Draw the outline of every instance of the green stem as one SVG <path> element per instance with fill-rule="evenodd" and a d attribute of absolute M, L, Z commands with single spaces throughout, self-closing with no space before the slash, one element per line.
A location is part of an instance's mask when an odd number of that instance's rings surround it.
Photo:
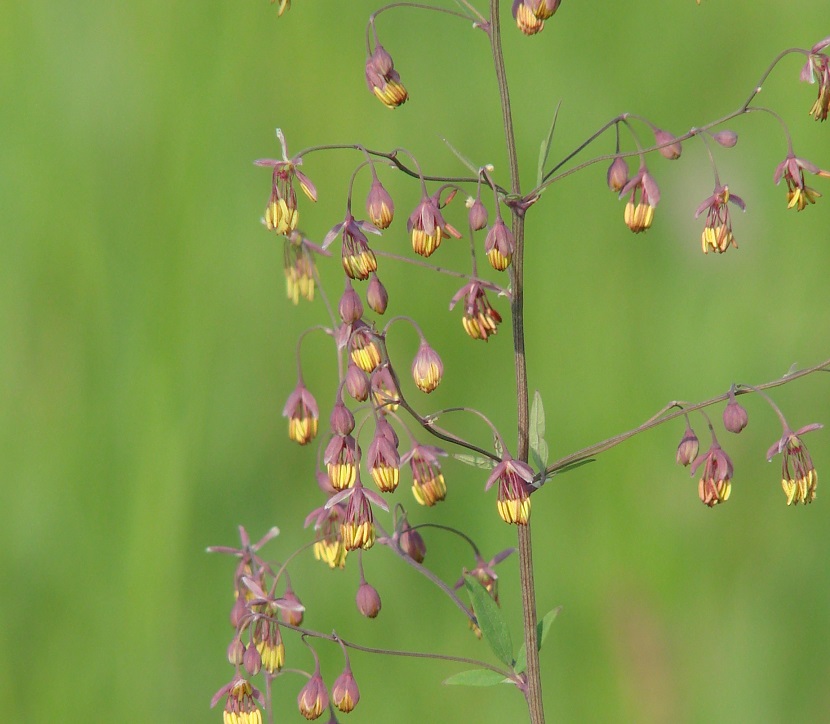
<path fill-rule="evenodd" d="M 522 461 L 528 461 L 528 442 L 529 416 L 523 316 L 524 211 L 513 210 L 512 224 L 516 245 L 512 261 L 512 283 L 513 297 L 511 307 L 517 399 L 517 458 Z M 525 693 L 531 724 L 544 724 L 545 719 L 542 698 L 540 669 L 536 633 L 537 622 L 530 524 L 518 527 L 519 561 L 524 622 L 524 641 L 527 654 L 527 687 Z M 521 197 L 520 178 L 507 79 L 502 48 L 499 9 L 499 0 L 490 0 L 490 40 L 501 105 L 509 164 L 512 194 Z"/>

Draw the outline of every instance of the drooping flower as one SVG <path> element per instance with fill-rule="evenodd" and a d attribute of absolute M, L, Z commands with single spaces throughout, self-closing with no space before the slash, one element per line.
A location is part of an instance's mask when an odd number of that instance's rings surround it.
<path fill-rule="evenodd" d="M 341 255 L 343 268 L 345 272 L 351 279 L 364 280 L 368 279 L 370 274 L 377 270 L 377 259 L 368 244 L 368 240 L 364 232 L 380 234 L 379 230 L 369 222 L 357 220 L 348 212 L 344 221 L 334 226 L 328 233 L 323 242 L 323 249 L 327 248 L 338 234 L 342 235 Z"/>
<path fill-rule="evenodd" d="M 308 444 L 316 436 L 318 428 L 319 412 L 317 404 L 313 396 L 308 390 L 300 378 L 294 391 L 290 394 L 283 411 L 283 416 L 289 418 L 289 438 L 302 445 Z"/>
<path fill-rule="evenodd" d="M 700 456 L 692 463 L 691 474 L 693 474 L 701 464 L 705 465 L 699 482 L 699 497 L 704 504 L 710 507 L 727 501 L 731 492 L 731 482 L 733 471 L 732 461 L 719 445 L 713 434 L 713 441 L 708 451 Z"/>
<path fill-rule="evenodd" d="M 348 343 L 351 359 L 363 372 L 370 373 L 381 364 L 381 355 L 377 340 L 377 336 L 370 327 L 362 322 L 354 324 Z"/>
<path fill-rule="evenodd" d="M 367 59 L 365 66 L 365 76 L 368 88 L 388 108 L 393 109 L 401 105 L 408 100 L 408 93 L 401 81 L 400 76 L 394 68 L 394 63 L 389 53 L 378 43 L 372 53 Z"/>
<path fill-rule="evenodd" d="M 743 211 L 745 210 L 745 204 L 741 198 L 731 193 L 726 185 L 716 185 L 713 194 L 698 206 L 695 215 L 695 219 L 706 210 L 707 215 L 701 239 L 703 253 L 707 253 L 711 250 L 717 253 L 723 253 L 731 246 L 738 247 L 732 231 L 731 220 L 727 203 L 733 203 Z"/>
<path fill-rule="evenodd" d="M 830 111 L 830 57 L 820 51 L 830 46 L 830 36 L 812 46 L 800 76 L 801 80 L 813 84 L 818 82 L 818 96 L 810 111 L 811 115 L 818 121 L 825 121 Z"/>
<path fill-rule="evenodd" d="M 515 247 L 515 240 L 513 232 L 506 226 L 497 208 L 497 217 L 493 225 L 488 231 L 485 240 L 485 252 L 492 267 L 498 271 L 504 271 L 510 265 Z"/>
<path fill-rule="evenodd" d="M 446 497 L 447 488 L 438 458 L 448 453 L 434 446 L 415 444 L 413 448 L 403 455 L 401 459 L 402 464 L 409 463 L 413 478 L 412 492 L 417 502 L 425 506 L 432 506 Z"/>
<path fill-rule="evenodd" d="M 314 522 L 315 538 L 313 552 L 316 559 L 325 562 L 331 569 L 344 567 L 347 553 L 341 534 L 341 524 L 345 517 L 345 508 L 343 504 L 339 503 L 315 509 L 305 518 L 305 527 Z"/>
<path fill-rule="evenodd" d="M 553 15 L 559 7 L 561 0 L 514 0 L 512 7 L 512 13 L 519 29 L 526 35 L 533 35 L 541 31 L 544 26 L 544 21 Z"/>
<path fill-rule="evenodd" d="M 382 414 L 386 414 L 397 410 L 400 403 L 400 395 L 394 378 L 388 364 L 382 364 L 372 372 L 370 382 L 373 397 L 377 410 Z"/>
<path fill-rule="evenodd" d="M 830 177 L 830 172 L 822 170 L 814 164 L 806 160 L 796 157 L 791 151 L 787 156 L 775 169 L 774 178 L 775 183 L 779 184 L 782 178 L 786 181 L 788 189 L 787 199 L 788 203 L 787 208 L 795 208 L 799 211 L 803 210 L 809 204 L 814 204 L 816 199 L 822 197 L 820 193 L 805 185 L 803 172 L 805 169 L 811 173 L 825 177 Z"/>
<path fill-rule="evenodd" d="M 364 488 L 358 473 L 354 486 L 337 494 L 328 501 L 327 506 L 330 507 L 347 500 L 344 516 L 340 526 L 340 537 L 346 550 L 350 551 L 360 548 L 368 550 L 374 545 L 376 535 L 372 505 L 377 505 L 384 510 L 388 510 L 388 506 L 378 494 Z"/>
<path fill-rule="evenodd" d="M 392 427 L 383 417 L 378 417 L 376 425 L 375 433 L 367 454 L 367 466 L 375 483 L 382 492 L 393 492 L 398 486 L 401 461 L 397 448 L 398 439 Z"/>
<path fill-rule="evenodd" d="M 332 487 L 338 491 L 352 487 L 355 481 L 361 454 L 360 448 L 353 437 L 348 435 L 334 435 L 327 446 L 324 455 L 324 463 L 327 469 L 328 479 Z"/>
<path fill-rule="evenodd" d="M 344 670 L 333 683 L 331 693 L 333 702 L 338 709 L 345 713 L 349 713 L 355 708 L 359 701 L 360 697 L 359 690 L 350 667 L 348 664 Z"/>
<path fill-rule="evenodd" d="M 767 453 L 767 457 L 769 461 L 777 454 L 782 453 L 782 487 L 787 498 L 787 505 L 802 503 L 807 504 L 812 502 L 815 498 L 817 482 L 817 473 L 806 447 L 801 440 L 801 436 L 813 430 L 821 429 L 823 425 L 815 423 L 801 428 L 794 432 L 786 425 L 782 437 L 771 446 Z"/>
<path fill-rule="evenodd" d="M 440 383 L 443 375 L 443 364 L 437 352 L 427 343 L 425 339 L 422 339 L 412 364 L 412 375 L 416 385 L 422 392 L 429 393 L 435 390 Z"/>
<path fill-rule="evenodd" d="M 211 700 L 211 708 L 215 706 L 223 696 L 227 696 L 223 714 L 225 724 L 262 724 L 262 714 L 256 703 L 264 708 L 265 702 L 263 695 L 247 680 L 237 673 L 230 682 L 219 689 Z"/>
<path fill-rule="evenodd" d="M 407 221 L 407 230 L 411 235 L 412 249 L 418 254 L 424 257 L 429 257 L 440 245 L 445 236 L 460 238 L 461 234 L 444 220 L 439 207 L 440 190 L 433 197 L 424 194 L 420 202 Z"/>
<path fill-rule="evenodd" d="M 299 232 L 295 230 L 287 234 L 284 243 L 284 271 L 286 279 L 286 291 L 288 299 L 296 305 L 301 297 L 313 302 L 315 290 L 315 277 L 316 269 L 314 261 L 314 253 L 328 255 L 322 248 L 312 243 Z"/>
<path fill-rule="evenodd" d="M 450 303 L 450 310 L 463 298 L 464 302 L 464 310 L 462 321 L 464 329 L 471 338 L 487 341 L 490 336 L 496 334 L 498 325 L 502 320 L 500 314 L 490 305 L 483 287 L 479 281 L 472 281 L 465 285 L 455 294 Z"/>
<path fill-rule="evenodd" d="M 645 165 L 642 163 L 637 173 L 623 187 L 620 192 L 620 198 L 631 193 L 625 207 L 624 218 L 626 224 L 634 233 L 639 233 L 648 229 L 652 224 L 655 208 L 660 199 L 660 192 L 655 180 L 649 173 Z"/>
<path fill-rule="evenodd" d="M 676 462 L 681 465 L 686 466 L 690 465 L 693 460 L 697 457 L 699 449 L 699 442 L 698 438 L 691 427 L 687 422 L 686 428 L 683 436 L 678 446 L 676 454 Z"/>
<path fill-rule="evenodd" d="M 318 662 L 315 672 L 299 693 L 297 700 L 299 711 L 306 719 L 311 720 L 319 718 L 329 705 L 329 701 L 328 692 L 320 672 L 319 664 Z"/>
<path fill-rule="evenodd" d="M 372 224 L 379 229 L 384 229 L 388 228 L 392 221 L 394 216 L 394 204 L 390 195 L 375 175 L 366 202 L 367 215 Z"/>
<path fill-rule="evenodd" d="M 281 234 L 287 234 L 296 228 L 298 220 L 297 199 L 293 184 L 296 179 L 304 193 L 313 201 L 317 201 L 317 192 L 313 183 L 298 168 L 302 163 L 302 157 L 288 158 L 287 147 L 281 129 L 277 129 L 276 133 L 282 149 L 283 160 L 267 159 L 259 159 L 253 162 L 258 166 L 272 168 L 272 186 L 263 221 L 267 228 Z"/>
<path fill-rule="evenodd" d="M 531 506 L 530 494 L 532 490 L 530 483 L 533 478 L 533 470 L 525 463 L 514 459 L 506 452 L 503 459 L 495 466 L 486 483 L 485 490 L 489 490 L 494 484 L 498 482 L 497 507 L 500 516 L 505 522 L 520 525 L 527 525 L 529 518 Z"/>

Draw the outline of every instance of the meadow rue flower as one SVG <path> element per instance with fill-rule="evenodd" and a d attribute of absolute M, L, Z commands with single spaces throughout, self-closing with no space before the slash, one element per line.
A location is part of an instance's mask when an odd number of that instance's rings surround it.
<path fill-rule="evenodd" d="M 367 454 L 367 466 L 376 485 L 383 492 L 393 492 L 397 487 L 399 482 L 400 458 L 397 448 L 398 438 L 391 426 L 383 417 L 377 419 L 375 433 Z"/>
<path fill-rule="evenodd" d="M 338 305 L 338 312 L 343 322 L 350 325 L 360 319 L 363 315 L 364 310 L 362 301 L 352 285 L 351 280 L 347 277 L 344 291 Z"/>
<path fill-rule="evenodd" d="M 485 241 L 485 252 L 492 267 L 498 271 L 503 271 L 510 265 L 515 247 L 515 239 L 512 231 L 508 228 L 497 209 L 497 217 L 493 225 L 487 233 Z"/>
<path fill-rule="evenodd" d="M 364 617 L 371 618 L 376 618 L 380 611 L 382 606 L 380 596 L 376 589 L 364 580 L 359 587 L 356 596 L 356 603 L 358 610 Z"/>
<path fill-rule="evenodd" d="M 322 678 L 318 663 L 315 672 L 299 693 L 297 700 L 299 711 L 306 719 L 311 720 L 319 718 L 329 705 L 329 701 L 328 692 Z"/>
<path fill-rule="evenodd" d="M 699 205 L 695 214 L 695 219 L 706 210 L 707 216 L 701 238 L 702 249 L 705 254 L 711 250 L 717 253 L 723 253 L 731 246 L 738 246 L 733 234 L 731 220 L 727 203 L 735 204 L 744 212 L 745 204 L 741 198 L 731 193 L 726 185 L 716 185 L 713 194 Z"/>
<path fill-rule="evenodd" d="M 693 460 L 697 457 L 699 449 L 699 442 L 698 438 L 690 426 L 687 422 L 684 434 L 678 446 L 676 454 L 676 462 L 681 465 L 686 466 L 690 465 Z"/>
<path fill-rule="evenodd" d="M 412 493 L 418 503 L 425 506 L 432 506 L 446 497 L 447 488 L 438 458 L 448 454 L 439 448 L 427 445 L 415 444 L 412 449 L 403 455 L 401 459 L 402 464 L 409 463 L 413 478 Z"/>
<path fill-rule="evenodd" d="M 287 234 L 284 243 L 284 272 L 286 279 L 286 291 L 288 299 L 296 305 L 301 297 L 309 301 L 313 301 L 315 290 L 315 279 L 316 269 L 314 261 L 314 254 L 330 255 L 320 247 L 312 243 L 299 232 L 294 230 Z"/>
<path fill-rule="evenodd" d="M 485 490 L 489 490 L 494 484 L 498 482 L 497 507 L 500 516 L 505 522 L 521 525 L 526 525 L 529 519 L 531 504 L 530 496 L 531 488 L 529 484 L 533 478 L 533 470 L 525 463 L 514 459 L 506 452 L 504 458 L 495 466 L 486 483 Z"/>
<path fill-rule="evenodd" d="M 820 197 L 820 193 L 805 185 L 803 172 L 805 169 L 811 173 L 825 177 L 830 177 L 830 172 L 822 170 L 813 163 L 797 157 L 791 151 L 787 156 L 775 169 L 774 178 L 775 183 L 779 184 L 782 177 L 786 182 L 788 189 L 787 199 L 788 203 L 787 208 L 795 208 L 799 211 L 803 210 L 809 204 L 814 204 L 816 199 Z"/>
<path fill-rule="evenodd" d="M 782 487 L 787 498 L 787 505 L 802 503 L 807 504 L 812 502 L 815 498 L 817 482 L 817 473 L 807 449 L 800 438 L 808 432 L 820 429 L 824 426 L 815 422 L 794 432 L 785 424 L 783 436 L 768 449 L 767 456 L 768 462 L 777 454 L 782 454 Z"/>
<path fill-rule="evenodd" d="M 372 372 L 370 382 L 373 398 L 378 411 L 382 414 L 396 411 L 400 403 L 400 395 L 394 378 L 388 365 L 384 364 L 379 366 Z"/>
<path fill-rule="evenodd" d="M 830 46 L 830 36 L 816 43 L 809 52 L 807 61 L 801 71 L 800 80 L 813 84 L 818 82 L 818 96 L 810 111 L 811 115 L 818 121 L 825 121 L 830 111 L 830 57 L 820 51 Z"/>
<path fill-rule="evenodd" d="M 350 396 L 357 401 L 362 402 L 367 400 L 370 392 L 369 381 L 366 374 L 354 361 L 354 356 L 352 356 L 347 369 L 344 386 Z"/>
<path fill-rule="evenodd" d="M 354 486 L 335 495 L 327 502 L 326 506 L 331 507 L 347 500 L 344 516 L 340 526 L 340 536 L 347 551 L 351 551 L 360 548 L 368 550 L 374 545 L 376 535 L 372 505 L 377 505 L 384 510 L 388 510 L 388 506 L 378 494 L 364 488 L 358 473 Z"/>
<path fill-rule="evenodd" d="M 407 221 L 407 230 L 411 235 L 412 249 L 418 254 L 424 257 L 429 257 L 440 245 L 444 237 L 449 236 L 460 238 L 460 233 L 445 221 L 439 209 L 439 191 L 433 197 L 425 194 Z"/>
<path fill-rule="evenodd" d="M 627 162 L 622 157 L 617 156 L 608 167 L 607 174 L 607 185 L 611 191 L 619 193 L 628 181 L 629 168 Z"/>
<path fill-rule="evenodd" d="M 348 212 L 344 221 L 334 226 L 327 234 L 322 245 L 325 250 L 339 234 L 342 238 L 341 253 L 343 270 L 351 279 L 364 280 L 368 279 L 370 274 L 378 269 L 375 255 L 369 247 L 367 238 L 364 232 L 380 234 L 379 230 L 369 222 L 357 220 Z"/>
<path fill-rule="evenodd" d="M 380 365 L 381 357 L 376 335 L 369 326 L 362 322 L 355 324 L 348 341 L 351 360 L 362 370 L 368 374 Z"/>
<path fill-rule="evenodd" d="M 477 231 L 486 227 L 488 219 L 488 211 L 478 195 L 475 199 L 469 197 L 467 202 L 468 212 L 468 222 L 472 230 Z"/>
<path fill-rule="evenodd" d="M 333 702 L 338 709 L 345 713 L 349 713 L 355 708 L 359 701 L 360 697 L 359 690 L 349 665 L 343 671 L 333 683 L 331 693 Z"/>
<path fill-rule="evenodd" d="M 450 311 L 463 297 L 464 301 L 464 310 L 462 318 L 462 323 L 465 330 L 471 338 L 487 341 L 490 336 L 496 334 L 498 325 L 502 322 L 501 316 L 489 303 L 485 291 L 480 282 L 472 281 L 465 285 L 455 294 L 450 303 Z"/>
<path fill-rule="evenodd" d="M 422 339 L 412 364 L 412 375 L 416 385 L 422 392 L 429 393 L 435 390 L 440 383 L 443 375 L 443 364 L 437 352 L 427 343 L 425 339 Z"/>
<path fill-rule="evenodd" d="M 345 517 L 345 506 L 340 503 L 314 509 L 305 519 L 305 527 L 314 522 L 315 540 L 313 547 L 313 552 L 316 559 L 326 563 L 331 568 L 344 568 L 347 552 L 340 533 L 341 524 Z"/>
<path fill-rule="evenodd" d="M 745 408 L 736 401 L 734 391 L 730 388 L 728 401 L 723 414 L 723 423 L 726 430 L 736 434 L 741 432 L 746 426 L 748 422 L 748 414 Z"/>
<path fill-rule="evenodd" d="M 625 222 L 633 232 L 639 233 L 648 229 L 652 224 L 655 208 L 660 199 L 660 194 L 658 186 L 643 163 L 635 176 L 630 179 L 620 191 L 620 198 L 629 193 L 630 195 L 625 207 L 624 218 Z"/>
<path fill-rule="evenodd" d="M 328 479 L 332 487 L 338 491 L 353 487 L 361 454 L 360 448 L 353 437 L 348 435 L 333 435 L 326 448 L 323 459 L 327 470 Z"/>
<path fill-rule="evenodd" d="M 394 216 L 394 204 L 390 195 L 375 175 L 366 202 L 367 216 L 374 226 L 379 229 L 384 229 L 388 228 L 392 221 Z"/>
<path fill-rule="evenodd" d="M 265 707 L 265 701 L 261 692 L 248 681 L 238 674 L 229 683 L 219 689 L 211 700 L 211 708 L 215 706 L 222 697 L 227 697 L 223 714 L 225 724 L 262 724 L 261 710 L 255 704 Z"/>
<path fill-rule="evenodd" d="M 713 434 L 713 440 L 709 450 L 694 461 L 691 467 L 692 475 L 702 463 L 704 467 L 703 472 L 699 482 L 699 497 L 704 504 L 711 507 L 728 500 L 731 492 L 731 482 L 733 471 L 733 465 L 727 454 L 722 450 Z"/>
<path fill-rule="evenodd" d="M 319 415 L 317 403 L 300 378 L 294 391 L 290 394 L 283 411 L 283 416 L 289 418 L 289 438 L 303 446 L 308 443 L 317 435 Z"/>
<path fill-rule="evenodd" d="M 519 29 L 526 35 L 534 35 L 543 29 L 545 20 L 551 17 L 559 7 L 561 0 L 514 0 L 512 7 L 512 13 Z"/>
<path fill-rule="evenodd" d="M 401 105 L 408 100 L 408 92 L 401 82 L 400 76 L 394 68 L 394 64 L 392 58 L 382 45 L 377 44 L 373 52 L 367 59 L 365 66 L 365 76 L 368 89 L 388 108 L 393 109 Z"/>
<path fill-rule="evenodd" d="M 387 291 L 376 274 L 373 272 L 367 288 L 366 295 L 367 302 L 370 308 L 378 314 L 384 314 L 388 305 L 388 295 Z"/>

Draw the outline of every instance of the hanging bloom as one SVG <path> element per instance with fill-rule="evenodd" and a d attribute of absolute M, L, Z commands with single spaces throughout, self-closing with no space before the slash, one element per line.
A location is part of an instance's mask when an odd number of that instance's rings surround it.
<path fill-rule="evenodd" d="M 282 597 L 282 601 L 290 606 L 280 607 L 279 612 L 280 619 L 293 626 L 300 626 L 303 621 L 305 608 L 298 597 L 289 584 L 286 589 Z"/>
<path fill-rule="evenodd" d="M 455 294 L 450 303 L 450 310 L 464 297 L 464 310 L 462 321 L 465 330 L 471 338 L 487 341 L 489 337 L 497 333 L 497 325 L 501 323 L 502 319 L 499 313 L 492 307 L 487 299 L 485 291 L 480 282 L 472 281 L 465 285 Z"/>
<path fill-rule="evenodd" d="M 288 299 L 296 305 L 301 297 L 310 301 L 314 300 L 316 268 L 313 253 L 328 255 L 322 248 L 312 243 L 299 232 L 295 230 L 288 233 L 284 242 L 284 271 L 286 279 L 286 291 Z"/>
<path fill-rule="evenodd" d="M 365 67 L 365 76 L 368 87 L 382 103 L 392 110 L 408 100 L 408 92 L 401 82 L 400 76 L 394 68 L 393 60 L 387 51 L 378 43 L 366 62 Z"/>
<path fill-rule="evenodd" d="M 619 193 L 628 181 L 629 168 L 627 163 L 624 158 L 617 156 L 610 165 L 607 171 L 607 185 L 611 191 Z"/>
<path fill-rule="evenodd" d="M 732 231 L 732 225 L 727 202 L 733 203 L 745 212 L 745 204 L 741 198 L 729 192 L 728 185 L 716 185 L 713 194 L 698 207 L 695 214 L 695 219 L 707 210 L 707 216 L 701 239 L 703 252 L 708 253 L 710 249 L 717 253 L 723 253 L 731 246 L 738 247 Z"/>
<path fill-rule="evenodd" d="M 476 566 L 472 569 L 468 570 L 465 568 L 462 575 L 454 585 L 454 589 L 459 590 L 464 584 L 464 574 L 472 575 L 475 579 L 479 581 L 491 597 L 497 604 L 499 603 L 498 586 L 498 576 L 494 567 L 504 560 L 516 551 L 516 548 L 508 548 L 498 553 L 490 561 L 484 561 L 480 553 L 476 553 Z"/>
<path fill-rule="evenodd" d="M 519 29 L 526 35 L 533 35 L 541 31 L 544 26 L 544 21 L 553 15 L 559 7 L 561 0 L 513 0 L 512 13 Z"/>
<path fill-rule="evenodd" d="M 297 700 L 299 711 L 306 719 L 311 720 L 319 718 L 329 705 L 329 700 L 328 693 L 320 673 L 319 663 L 315 672 L 306 684 L 299 692 Z"/>
<path fill-rule="evenodd" d="M 677 449 L 676 456 L 676 462 L 681 465 L 686 466 L 690 465 L 693 460 L 697 457 L 699 449 L 699 440 L 687 421 L 686 429 Z"/>
<path fill-rule="evenodd" d="M 377 341 L 377 336 L 369 326 L 362 322 L 355 324 L 348 342 L 351 360 L 362 370 L 367 373 L 371 372 L 381 364 L 381 354 Z"/>
<path fill-rule="evenodd" d="M 290 394 L 283 411 L 283 416 L 289 418 L 289 438 L 302 445 L 308 444 L 316 436 L 318 428 L 319 413 L 316 401 L 300 379 L 294 391 Z"/>
<path fill-rule="evenodd" d="M 285 647 L 281 635 L 280 628 L 276 620 L 263 618 L 259 618 L 253 626 L 252 641 L 260 655 L 262 666 L 268 673 L 275 674 L 283 667 L 285 659 Z"/>
<path fill-rule="evenodd" d="M 260 709 L 256 706 L 255 702 L 264 708 L 265 704 L 264 698 L 260 691 L 251 685 L 249 681 L 237 674 L 229 683 L 219 689 L 211 700 L 211 708 L 215 706 L 223 696 L 227 697 L 223 715 L 225 724 L 262 724 L 262 715 Z"/>
<path fill-rule="evenodd" d="M 384 510 L 388 510 L 388 506 L 379 495 L 363 487 L 358 473 L 354 486 L 337 494 L 326 505 L 331 506 L 348 499 L 343 520 L 340 526 L 340 536 L 347 551 L 363 548 L 367 550 L 374 545 L 376 535 L 372 508 L 372 504 L 378 505 Z"/>
<path fill-rule="evenodd" d="M 447 490 L 445 482 L 438 459 L 439 456 L 446 456 L 446 452 L 436 447 L 425 445 L 417 444 L 401 457 L 401 464 L 409 463 L 413 478 L 412 492 L 417 502 L 425 506 L 432 506 L 436 503 L 445 499 Z"/>
<path fill-rule="evenodd" d="M 375 434 L 367 452 L 367 466 L 375 483 L 382 492 L 393 492 L 399 484 L 400 456 L 397 449 L 398 443 L 398 438 L 392 427 L 383 417 L 379 417 L 376 424 Z"/>
<path fill-rule="evenodd" d="M 624 215 L 625 222 L 633 232 L 639 233 L 648 229 L 652 224 L 655 208 L 660 199 L 660 194 L 658 186 L 643 163 L 636 175 L 630 179 L 620 191 L 620 198 L 631 192 L 626 205 Z"/>
<path fill-rule="evenodd" d="M 681 156 L 682 150 L 681 142 L 675 136 L 669 132 L 661 129 L 655 129 L 654 133 L 655 137 L 655 145 L 661 146 L 658 150 L 662 156 L 670 160 L 675 160 Z"/>
<path fill-rule="evenodd" d="M 325 507 L 317 508 L 306 517 L 304 525 L 308 527 L 313 521 L 315 533 L 315 542 L 313 546 L 313 552 L 316 559 L 324 562 L 331 568 L 344 568 L 347 552 L 340 533 L 341 525 L 345 517 L 345 506 L 338 503 Z"/>
<path fill-rule="evenodd" d="M 376 407 L 381 414 L 397 411 L 400 403 L 400 395 L 393 376 L 388 365 L 384 364 L 375 369 L 372 373 L 370 383 L 373 397 Z"/>
<path fill-rule="evenodd" d="M 272 188 L 263 221 L 267 228 L 279 234 L 287 234 L 296 228 L 298 219 L 297 197 L 293 186 L 295 178 L 306 196 L 313 201 L 317 201 L 317 192 L 313 183 L 298 168 L 302 163 L 302 157 L 288 158 L 286 143 L 280 128 L 276 132 L 282 150 L 283 160 L 267 159 L 259 159 L 253 162 L 258 166 L 272 168 Z"/>
<path fill-rule="evenodd" d="M 817 482 L 817 473 L 808 451 L 801 440 L 801 436 L 813 430 L 821 429 L 823 425 L 815 423 L 801 428 L 794 432 L 786 426 L 782 437 L 771 446 L 767 453 L 768 462 L 777 454 L 782 453 L 782 487 L 787 497 L 787 505 L 802 503 L 811 503 L 815 498 Z"/>
<path fill-rule="evenodd" d="M 822 195 L 813 189 L 805 185 L 803 171 L 805 169 L 814 174 L 825 177 L 830 177 L 830 172 L 822 170 L 814 164 L 801 158 L 795 157 L 791 151 L 786 158 L 775 168 L 774 180 L 777 185 L 783 177 L 787 184 L 788 190 L 787 198 L 788 202 L 787 208 L 795 208 L 799 211 L 803 210 L 809 204 L 814 204 L 816 199 Z"/>
<path fill-rule="evenodd" d="M 384 229 L 388 228 L 392 221 L 394 216 L 394 204 L 390 195 L 375 175 L 366 202 L 367 215 L 372 224 L 379 229 Z"/>
<path fill-rule="evenodd" d="M 825 121 L 830 111 L 830 57 L 820 51 L 830 46 L 830 37 L 827 37 L 811 48 L 807 61 L 802 69 L 800 77 L 802 81 L 813 84 L 818 82 L 818 96 L 809 113 L 818 121 Z"/>
<path fill-rule="evenodd" d="M 449 236 L 460 238 L 460 233 L 445 221 L 439 209 L 440 191 L 431 197 L 424 194 L 420 202 L 407 221 L 407 230 L 411 235 L 412 246 L 414 251 L 421 256 L 428 257 L 439 247 L 444 237 Z"/>
<path fill-rule="evenodd" d="M 429 393 L 435 390 L 440 383 L 443 375 L 443 364 L 437 352 L 423 339 L 413 360 L 412 367 L 412 375 L 416 385 L 422 392 Z"/>
<path fill-rule="evenodd" d="M 355 708 L 359 701 L 360 697 L 359 690 L 349 665 L 347 665 L 345 669 L 332 685 L 332 701 L 339 710 L 345 713 L 349 713 Z"/>
<path fill-rule="evenodd" d="M 506 225 L 497 209 L 497 217 L 493 225 L 489 230 L 486 236 L 485 243 L 485 252 L 492 267 L 498 271 L 503 271 L 510 265 L 515 247 L 515 239 L 513 233 Z"/>
<path fill-rule="evenodd" d="M 373 272 L 367 288 L 366 295 L 367 302 L 370 308 L 375 312 L 381 315 L 385 313 L 388 303 L 388 295 L 387 291 L 375 273 Z"/>
<path fill-rule="evenodd" d="M 526 463 L 513 459 L 509 454 L 505 453 L 503 459 L 495 466 L 486 483 L 485 490 L 489 490 L 492 485 L 498 482 L 497 508 L 500 516 L 505 522 L 526 525 L 529 519 L 531 505 L 530 494 L 532 489 L 529 485 L 533 478 L 533 471 Z"/>
<path fill-rule="evenodd" d="M 699 497 L 704 504 L 711 507 L 728 500 L 731 492 L 731 480 L 733 472 L 733 466 L 731 460 L 719 445 L 713 434 L 713 440 L 709 450 L 694 461 L 691 467 L 691 471 L 693 475 L 700 465 L 704 464 L 703 472 L 699 482 Z"/>
<path fill-rule="evenodd" d="M 376 271 L 377 267 L 376 257 L 369 247 L 367 238 L 364 232 L 379 234 L 379 230 L 369 222 L 356 220 L 351 214 L 347 213 L 345 220 L 331 229 L 326 236 L 322 245 L 325 250 L 339 234 L 342 235 L 341 255 L 343 268 L 345 272 L 351 279 L 366 280 L 372 272 Z"/>
<path fill-rule="evenodd" d="M 360 449 L 352 435 L 334 435 L 327 446 L 324 455 L 324 462 L 327 469 L 328 479 L 332 487 L 338 491 L 353 487 L 356 478 L 357 468 L 361 454 Z"/>

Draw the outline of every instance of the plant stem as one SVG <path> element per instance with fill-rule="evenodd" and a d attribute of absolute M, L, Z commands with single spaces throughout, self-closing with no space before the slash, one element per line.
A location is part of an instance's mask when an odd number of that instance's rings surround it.
<path fill-rule="evenodd" d="M 512 287 L 513 295 L 511 307 L 513 334 L 517 406 L 517 458 L 526 463 L 528 459 L 528 443 L 529 415 L 523 317 L 524 212 L 513 209 L 512 218 L 516 245 L 512 261 Z M 544 724 L 544 712 L 542 699 L 540 670 L 536 634 L 537 623 L 530 525 L 518 525 L 519 559 L 524 625 L 524 640 L 527 656 L 527 687 L 525 693 L 531 724 Z M 501 105 L 511 180 L 511 192 L 517 197 L 521 195 L 518 163 L 509 94 L 502 49 L 499 8 L 499 0 L 490 0 L 490 39 Z"/>

